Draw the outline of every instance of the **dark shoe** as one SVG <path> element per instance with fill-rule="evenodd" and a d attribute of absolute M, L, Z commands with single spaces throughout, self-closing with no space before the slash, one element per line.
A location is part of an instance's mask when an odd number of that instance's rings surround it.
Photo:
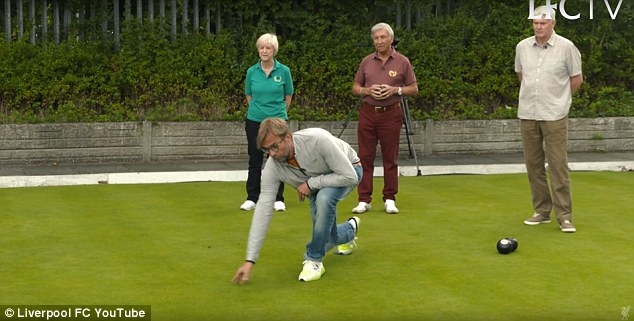
<path fill-rule="evenodd" d="M 540 224 L 549 223 L 551 222 L 550 217 L 544 216 L 538 213 L 534 213 L 532 217 L 525 220 L 524 223 L 524 224 L 529 225 L 536 225 Z"/>
<path fill-rule="evenodd" d="M 563 232 L 568 233 L 572 233 L 576 232 L 576 229 L 570 220 L 565 220 L 560 223 L 560 227 L 562 231 Z"/>

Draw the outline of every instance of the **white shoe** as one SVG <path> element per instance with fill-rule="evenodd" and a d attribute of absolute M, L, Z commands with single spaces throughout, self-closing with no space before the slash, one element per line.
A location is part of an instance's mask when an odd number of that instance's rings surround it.
<path fill-rule="evenodd" d="M 240 210 L 248 211 L 253 210 L 255 209 L 256 203 L 250 200 L 246 200 L 240 207 Z"/>
<path fill-rule="evenodd" d="M 309 260 L 305 260 L 303 263 L 303 269 L 299 276 L 299 281 L 306 281 L 304 282 L 319 280 L 324 273 L 325 273 L 325 269 L 322 262 L 318 262 Z"/>
<path fill-rule="evenodd" d="M 359 214 L 367 212 L 371 210 L 371 206 L 369 203 L 363 202 L 359 202 L 358 206 L 352 209 L 352 212 L 355 213 Z"/>
<path fill-rule="evenodd" d="M 286 210 L 285 203 L 281 201 L 276 201 L 274 204 L 274 210 L 277 211 L 284 211 Z"/>
<path fill-rule="evenodd" d="M 389 214 L 397 214 L 398 212 L 398 208 L 396 208 L 395 203 L 395 201 L 389 199 L 385 201 L 384 209 L 385 207 L 385 212 Z"/>

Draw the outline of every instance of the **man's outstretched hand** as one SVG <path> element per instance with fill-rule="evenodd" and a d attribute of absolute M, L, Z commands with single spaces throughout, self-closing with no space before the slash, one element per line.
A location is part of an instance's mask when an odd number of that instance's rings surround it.
<path fill-rule="evenodd" d="M 232 280 L 234 283 L 242 285 L 248 282 L 250 273 L 255 263 L 251 262 L 247 261 L 248 262 L 245 262 L 240 266 Z"/>

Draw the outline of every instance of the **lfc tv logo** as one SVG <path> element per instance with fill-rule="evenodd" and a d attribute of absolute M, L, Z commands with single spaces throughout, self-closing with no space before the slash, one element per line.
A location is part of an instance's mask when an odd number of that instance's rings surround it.
<path fill-rule="evenodd" d="M 575 20 L 580 19 L 582 13 L 578 13 L 575 15 L 571 15 L 565 10 L 566 0 L 561 1 L 552 5 L 550 0 L 546 0 L 546 6 L 556 10 L 559 6 L 559 11 L 564 18 L 570 20 Z M 609 0 L 603 0 L 612 20 L 615 20 L 621 7 L 623 0 L 619 0 L 618 4 L 617 4 L 615 9 L 613 10 Z M 530 0 L 530 4 L 529 13 L 528 19 L 537 19 L 541 17 L 535 17 L 534 11 L 535 7 L 534 0 Z M 589 0 L 589 13 L 590 19 L 594 19 L 594 0 Z M 546 19 L 551 19 L 550 14 L 550 10 L 547 10 Z"/>

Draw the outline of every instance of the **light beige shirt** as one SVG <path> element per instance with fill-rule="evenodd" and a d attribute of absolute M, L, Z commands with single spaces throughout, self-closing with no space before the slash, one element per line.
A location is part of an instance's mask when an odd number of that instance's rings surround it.
<path fill-rule="evenodd" d="M 519 96 L 518 118 L 530 120 L 541 120 L 552 121 L 561 119 L 567 116 L 572 101 L 571 92 L 570 78 L 582 74 L 582 64 L 580 52 L 571 41 L 554 33 L 543 48 L 537 43 L 534 36 L 525 39 L 519 42 L 516 47 L 515 72 L 522 74 L 522 78 Z"/>

